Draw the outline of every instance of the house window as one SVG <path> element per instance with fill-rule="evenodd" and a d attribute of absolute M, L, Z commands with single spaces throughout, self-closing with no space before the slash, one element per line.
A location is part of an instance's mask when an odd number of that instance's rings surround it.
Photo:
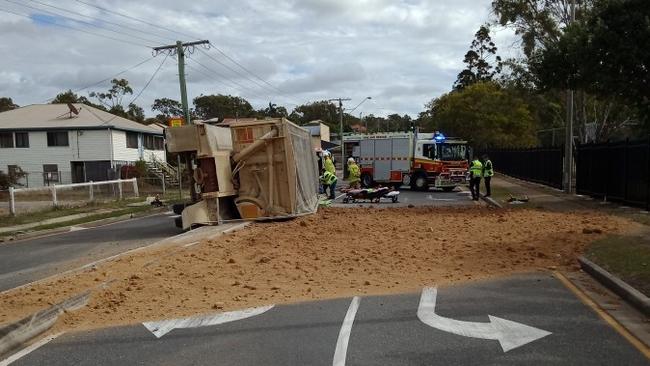
<path fill-rule="evenodd" d="M 59 176 L 58 165 L 56 164 L 45 164 L 44 163 L 43 168 L 44 184 L 48 184 L 52 182 L 59 182 Z M 48 132 L 48 136 L 49 138 L 49 134 Z"/>
<path fill-rule="evenodd" d="M 15 147 L 18 148 L 29 148 L 29 134 L 26 132 L 16 132 L 15 135 Z"/>
<path fill-rule="evenodd" d="M 157 150 L 164 150 L 164 140 L 162 137 L 158 136 L 154 136 L 154 149 Z"/>
<path fill-rule="evenodd" d="M 12 148 L 14 147 L 13 134 L 14 133 L 8 132 L 4 132 L 0 133 L 0 148 Z"/>
<path fill-rule="evenodd" d="M 145 135 L 144 138 L 144 147 L 149 150 L 153 150 L 154 148 L 154 136 L 150 135 Z"/>
<path fill-rule="evenodd" d="M 138 133 L 132 132 L 127 132 L 126 135 L 126 147 L 129 148 L 137 149 L 139 147 L 138 140 Z"/>
<path fill-rule="evenodd" d="M 69 146 L 68 136 L 68 132 L 67 131 L 63 131 L 61 132 L 47 132 L 47 141 L 48 147 L 65 146 Z"/>

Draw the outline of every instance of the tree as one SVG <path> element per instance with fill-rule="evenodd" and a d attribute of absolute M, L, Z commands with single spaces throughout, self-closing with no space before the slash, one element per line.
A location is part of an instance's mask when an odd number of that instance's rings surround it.
<path fill-rule="evenodd" d="M 466 69 L 460 72 L 454 85 L 454 89 L 461 89 L 479 81 L 491 81 L 495 74 L 500 72 L 501 68 L 501 57 L 496 54 L 497 48 L 490 36 L 490 28 L 486 25 L 482 25 L 476 33 L 475 38 L 472 42 L 469 50 L 466 54 L 463 61 L 466 65 Z M 494 67 L 490 64 L 493 57 L 496 64 Z"/>
<path fill-rule="evenodd" d="M 155 99 L 153 104 L 151 107 L 152 111 L 159 112 L 158 116 L 160 120 L 164 121 L 171 117 L 176 116 L 182 116 L 183 114 L 182 104 L 175 100 L 167 98 L 162 98 L 158 99 Z"/>
<path fill-rule="evenodd" d="M 0 97 L 0 112 L 3 112 L 15 109 L 19 107 L 17 104 L 13 103 L 12 98 L 6 97 Z"/>
<path fill-rule="evenodd" d="M 52 99 L 51 104 L 81 103 L 103 110 L 106 110 L 106 108 L 99 104 L 93 103 L 84 96 L 80 96 L 75 93 L 71 90 L 67 90 L 69 91 L 62 92 L 56 95 L 54 99 Z"/>
<path fill-rule="evenodd" d="M 335 131 L 339 131 L 339 118 L 338 107 L 331 102 L 323 100 L 297 106 L 292 112 L 289 117 L 289 119 L 299 124 L 303 124 L 315 120 L 321 120 Z"/>
<path fill-rule="evenodd" d="M 208 119 L 217 118 L 221 121 L 227 118 L 247 118 L 255 116 L 255 111 L 251 105 L 246 99 L 237 96 L 217 94 L 219 95 L 202 95 L 194 99 L 194 111 L 197 117 L 205 120 Z"/>
<path fill-rule="evenodd" d="M 139 123 L 144 123 L 145 119 L 144 109 L 143 108 L 138 106 L 133 103 L 131 103 L 128 108 L 126 112 L 126 118 L 135 121 Z"/>
<path fill-rule="evenodd" d="M 122 101 L 123 97 L 128 94 L 133 95 L 133 89 L 129 85 L 128 80 L 124 79 L 112 79 L 111 81 L 112 87 L 106 92 L 91 92 L 88 96 L 95 98 L 99 101 L 101 105 L 105 106 L 109 111 L 114 108 L 118 106 L 122 107 L 123 111 Z"/>
<path fill-rule="evenodd" d="M 468 140 L 474 148 L 484 148 L 492 146 L 505 147 L 513 147 L 530 146 L 535 144 L 535 124 L 528 105 L 515 93 L 503 88 L 495 82 L 478 82 L 461 90 L 451 92 L 431 101 L 428 106 L 432 115 L 435 128 L 441 130 L 447 135 L 459 136 Z"/>
<path fill-rule="evenodd" d="M 640 45 L 648 45 L 650 41 L 650 27 L 648 19 L 650 15 L 650 2 L 644 0 L 609 1 L 595 8 L 593 13 L 583 22 L 572 25 L 562 36 L 557 43 L 543 51 L 532 68 L 543 84 L 550 87 L 573 88 L 586 91 L 608 101 L 603 108 L 603 122 L 598 127 L 599 137 L 605 137 L 620 124 L 625 124 L 631 121 L 630 108 L 636 109 L 643 121 L 647 123 L 650 112 L 650 88 L 648 88 L 650 59 L 650 49 Z M 629 105 L 628 109 L 621 108 L 619 101 L 623 101 Z M 619 118 L 613 118 L 618 111 Z"/>
<path fill-rule="evenodd" d="M 277 106 L 276 104 L 269 102 L 268 108 L 261 109 L 256 112 L 257 117 L 262 118 L 268 117 L 273 118 L 287 118 L 289 115 L 285 107 L 281 106 Z"/>

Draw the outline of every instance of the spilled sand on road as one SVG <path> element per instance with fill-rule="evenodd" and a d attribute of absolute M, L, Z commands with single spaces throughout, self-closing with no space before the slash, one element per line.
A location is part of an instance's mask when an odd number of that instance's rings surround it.
<path fill-rule="evenodd" d="M 244 230 L 186 248 L 161 248 L 137 252 L 103 264 L 95 269 L 23 288 L 0 295 L 0 324 L 12 321 L 88 289 L 93 289 L 91 301 L 86 308 L 64 315 L 56 326 L 57 330 L 86 329 L 263 305 L 358 295 L 383 294 L 417 291 L 423 286 L 448 284 L 539 270 L 576 268 L 576 257 L 581 254 L 588 243 L 607 234 L 618 234 L 636 230 L 639 225 L 621 218 L 592 212 L 558 213 L 524 209 L 496 211 L 485 208 L 404 208 L 377 210 L 370 208 L 329 208 L 314 215 L 285 222 L 257 223 Z M 108 286 L 99 285 L 112 280 Z"/>

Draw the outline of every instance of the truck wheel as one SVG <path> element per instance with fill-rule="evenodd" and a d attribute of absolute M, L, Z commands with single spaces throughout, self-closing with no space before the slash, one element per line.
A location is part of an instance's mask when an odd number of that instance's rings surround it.
<path fill-rule="evenodd" d="M 424 191 L 428 190 L 428 184 L 426 176 L 424 174 L 420 174 L 416 176 L 415 176 L 413 180 L 412 181 L 412 189 L 420 191 Z"/>
<path fill-rule="evenodd" d="M 457 187 L 442 187 L 442 190 L 445 192 L 451 192 Z"/>
<path fill-rule="evenodd" d="M 183 227 L 182 221 L 182 217 L 178 216 L 180 217 L 175 217 L 174 219 L 175 225 L 176 227 L 181 228 Z"/>
<path fill-rule="evenodd" d="M 361 175 L 361 182 L 362 186 L 368 188 L 372 186 L 373 184 L 373 179 L 371 175 L 367 173 L 365 173 Z"/>
<path fill-rule="evenodd" d="M 172 210 L 176 215 L 180 215 L 186 206 L 186 204 L 185 203 L 181 203 L 179 204 L 173 204 L 172 206 Z"/>

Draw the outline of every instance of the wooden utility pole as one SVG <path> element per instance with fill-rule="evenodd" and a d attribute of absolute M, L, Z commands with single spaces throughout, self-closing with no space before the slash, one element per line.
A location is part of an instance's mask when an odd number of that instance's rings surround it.
<path fill-rule="evenodd" d="M 171 54 L 176 54 L 178 58 L 179 84 L 180 84 L 181 101 L 185 120 L 187 124 L 191 124 L 187 94 L 185 74 L 185 53 L 187 48 L 211 43 L 207 40 L 202 40 L 198 41 L 183 43 L 182 41 L 178 41 L 173 45 L 162 46 L 153 48 L 153 49 L 156 54 L 167 51 Z"/>

